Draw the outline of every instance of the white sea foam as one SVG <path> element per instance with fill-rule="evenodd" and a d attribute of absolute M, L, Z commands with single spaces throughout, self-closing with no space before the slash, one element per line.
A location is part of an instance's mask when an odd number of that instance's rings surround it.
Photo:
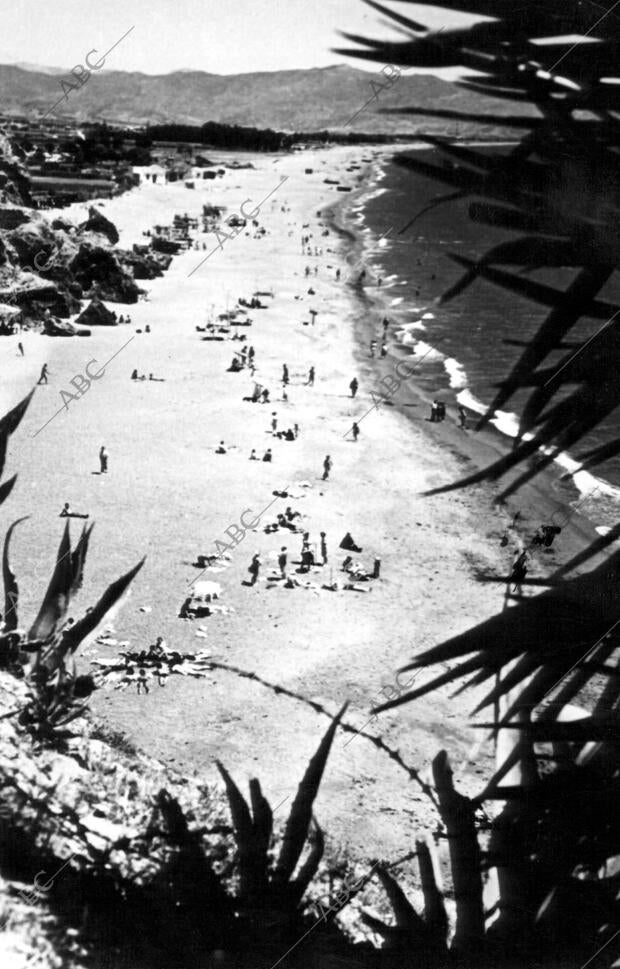
<path fill-rule="evenodd" d="M 414 356 L 419 357 L 423 357 L 428 361 L 444 360 L 444 356 L 439 350 L 422 340 L 417 340 L 414 351 Z"/>
<path fill-rule="evenodd" d="M 580 463 L 564 451 L 554 459 L 554 463 L 571 476 L 571 480 L 580 494 L 581 512 L 592 519 L 601 519 L 616 522 L 620 500 L 620 488 L 588 471 L 579 471 Z M 511 412 L 497 411 L 495 417 L 490 422 L 504 435 L 514 438 L 518 435 L 519 421 L 518 416 Z M 457 393 L 457 400 L 470 410 L 480 414 L 485 414 L 488 408 L 466 388 Z M 596 529 L 599 534 L 604 534 L 607 526 L 601 525 Z M 524 441 L 531 440 L 534 435 L 527 433 L 522 436 Z M 544 453 L 549 453 L 549 449 L 543 449 Z"/>
<path fill-rule="evenodd" d="M 468 379 L 467 374 L 462 364 L 454 358 L 446 358 L 444 361 L 444 367 L 450 378 L 450 385 L 453 389 L 458 390 L 466 388 L 468 384 Z"/>

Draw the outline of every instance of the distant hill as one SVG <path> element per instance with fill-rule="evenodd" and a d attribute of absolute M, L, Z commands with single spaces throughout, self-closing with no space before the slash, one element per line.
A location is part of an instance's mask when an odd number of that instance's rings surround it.
<path fill-rule="evenodd" d="M 504 100 L 484 98 L 429 75 L 402 76 L 390 89 L 378 90 L 378 85 L 384 82 L 379 66 L 375 75 L 343 65 L 324 68 L 229 75 L 217 75 L 196 71 L 179 71 L 164 75 L 148 75 L 136 72 L 103 71 L 92 75 L 89 81 L 58 104 L 53 116 L 67 116 L 80 121 L 104 120 L 127 123 L 160 123 L 173 121 L 192 124 L 214 121 L 292 131 L 315 131 L 325 129 L 343 129 L 349 119 L 373 97 L 372 81 L 376 86 L 378 97 L 370 101 L 348 126 L 348 130 L 381 133 L 429 131 L 455 133 L 456 124 L 423 119 L 408 115 L 387 115 L 379 113 L 383 108 L 407 106 L 465 111 L 483 111 L 504 116 L 515 109 Z M 27 69 L 14 65 L 0 65 L 0 88 L 2 92 L 2 113 L 33 115 L 47 111 L 63 94 L 60 81 L 71 79 L 68 71 L 61 75 L 50 73 L 50 68 L 34 69 L 29 65 Z M 461 134 L 472 134 L 475 125 L 462 125 Z"/>

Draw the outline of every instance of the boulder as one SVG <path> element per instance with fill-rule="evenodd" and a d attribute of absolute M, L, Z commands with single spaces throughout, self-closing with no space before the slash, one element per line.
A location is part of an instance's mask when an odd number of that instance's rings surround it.
<path fill-rule="evenodd" d="M 30 216 L 25 213 L 20 207 L 5 205 L 0 208 L 0 229 L 10 230 L 14 229 L 30 220 Z"/>
<path fill-rule="evenodd" d="M 85 223 L 81 223 L 79 227 L 81 231 L 88 231 L 104 235 L 114 246 L 119 240 L 118 231 L 112 222 L 105 217 L 96 207 L 89 206 L 89 218 Z"/>
<path fill-rule="evenodd" d="M 51 224 L 53 229 L 58 231 L 61 230 L 65 232 L 70 233 L 76 229 L 75 225 L 68 221 L 61 218 L 55 218 Z"/>
<path fill-rule="evenodd" d="M 113 250 L 82 241 L 75 257 L 71 260 L 69 268 L 74 278 L 88 295 L 95 295 L 95 286 L 98 294 L 104 299 L 126 303 L 136 303 L 139 295 L 142 292 L 130 274 L 122 268 L 117 255 Z"/>
<path fill-rule="evenodd" d="M 39 268 L 35 260 L 42 266 L 46 264 L 53 259 L 58 248 L 54 234 L 50 229 L 48 225 L 40 221 L 31 220 L 8 233 L 7 238 L 16 256 L 20 266 L 31 271 L 39 272 Z"/>
<path fill-rule="evenodd" d="M 43 327 L 43 331 L 44 335 L 53 336 L 71 337 L 77 334 L 76 328 L 68 320 L 61 320 L 54 317 L 49 318 L 44 320 Z"/>
<path fill-rule="evenodd" d="M 45 292 L 43 298 L 33 298 L 28 305 L 31 313 L 35 318 L 40 319 L 47 308 L 51 313 L 63 318 L 66 318 L 80 311 L 80 301 L 67 292 L 60 291 L 54 288 Z"/>
<path fill-rule="evenodd" d="M 144 251 L 137 251 L 135 246 L 133 252 L 120 252 L 118 255 L 123 268 L 131 269 L 134 279 L 154 279 L 163 275 L 169 267 L 172 260 L 172 256 L 153 251 L 149 251 L 147 247 L 141 247 Z"/>
<path fill-rule="evenodd" d="M 95 297 L 80 315 L 76 322 L 81 325 L 92 326 L 114 326 L 118 325 L 116 314 L 109 310 L 99 298 Z"/>

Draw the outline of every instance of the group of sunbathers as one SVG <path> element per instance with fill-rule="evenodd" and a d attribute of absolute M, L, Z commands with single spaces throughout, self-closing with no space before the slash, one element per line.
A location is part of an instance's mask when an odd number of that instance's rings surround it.
<path fill-rule="evenodd" d="M 162 637 L 158 637 L 155 643 L 150 645 L 148 650 L 129 652 L 120 652 L 120 656 L 124 659 L 126 668 L 125 672 L 129 676 L 133 676 L 135 667 L 137 668 L 136 685 L 138 694 L 150 692 L 147 681 L 147 670 L 157 677 L 159 687 L 164 687 L 166 678 L 174 666 L 194 657 L 191 653 L 181 654 L 177 651 L 168 649 Z"/>

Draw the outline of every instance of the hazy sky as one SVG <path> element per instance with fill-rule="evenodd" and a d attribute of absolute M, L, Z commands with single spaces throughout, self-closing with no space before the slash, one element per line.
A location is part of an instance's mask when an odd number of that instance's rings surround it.
<path fill-rule="evenodd" d="M 29 63 L 69 69 L 84 60 L 89 50 L 108 51 L 133 25 L 134 29 L 108 57 L 104 69 L 161 74 L 181 69 L 195 69 L 218 74 L 316 67 L 342 62 L 344 58 L 329 51 L 332 46 L 348 46 L 336 32 L 340 30 L 396 38 L 400 37 L 386 26 L 381 15 L 360 0 L 0 0 L 3 30 L 0 39 L 0 63 Z M 456 14 L 437 15 L 431 8 L 397 0 L 386 0 L 386 5 L 424 23 L 440 27 L 448 20 L 454 24 Z M 358 67 L 378 68 L 358 62 Z"/>

